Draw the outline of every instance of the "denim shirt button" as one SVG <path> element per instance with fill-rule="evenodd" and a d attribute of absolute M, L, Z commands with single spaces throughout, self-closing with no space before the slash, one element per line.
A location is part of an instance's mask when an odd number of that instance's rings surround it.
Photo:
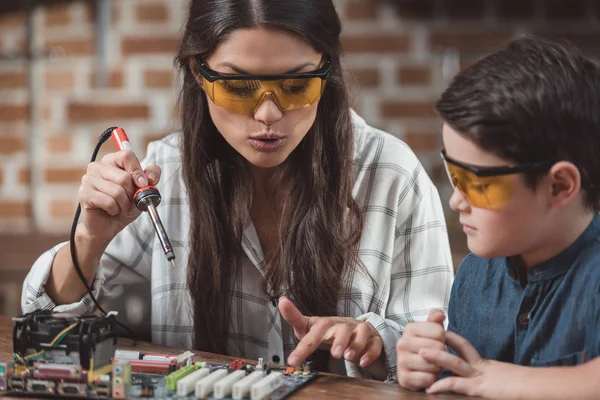
<path fill-rule="evenodd" d="M 524 312 L 519 315 L 519 322 L 523 325 L 527 325 L 529 321 L 529 317 L 528 313 Z"/>

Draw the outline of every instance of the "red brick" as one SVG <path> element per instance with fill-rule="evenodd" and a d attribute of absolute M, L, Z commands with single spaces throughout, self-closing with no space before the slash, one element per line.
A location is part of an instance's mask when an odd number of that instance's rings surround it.
<path fill-rule="evenodd" d="M 75 85 L 75 78 L 73 72 L 67 71 L 62 72 L 47 72 L 45 79 L 46 88 L 50 90 L 72 90 Z"/>
<path fill-rule="evenodd" d="M 494 2 L 497 15 L 502 19 L 530 19 L 534 17 L 536 5 L 535 0 L 506 0 L 504 1 L 498 1 Z"/>
<path fill-rule="evenodd" d="M 415 151 L 428 151 L 433 150 L 440 147 L 440 135 L 430 133 L 422 132 L 409 132 L 404 135 L 404 141 Z"/>
<path fill-rule="evenodd" d="M 467 32 L 458 32 L 452 29 L 445 28 L 434 30 L 430 34 L 430 46 L 433 48 L 455 48 L 463 51 L 484 52 L 490 52 L 504 47 L 514 37 L 513 33 L 506 31 L 498 31 L 486 29 L 481 30 L 477 29 L 473 29 Z"/>
<path fill-rule="evenodd" d="M 27 143 L 24 137 L 14 137 L 0 136 L 0 154 L 9 154 L 18 152 L 25 151 L 27 147 Z"/>
<path fill-rule="evenodd" d="M 86 168 L 47 168 L 44 172 L 44 178 L 45 182 L 50 183 L 77 183 L 81 182 L 81 179 L 86 172 Z"/>
<path fill-rule="evenodd" d="M 545 14 L 547 18 L 554 20 L 579 19 L 584 19 L 592 11 L 590 2 L 586 0 L 571 0 L 567 1 L 563 0 L 546 0 L 542 3 L 545 7 Z"/>
<path fill-rule="evenodd" d="M 411 45 L 410 35 L 405 34 L 381 34 L 377 35 L 371 35 L 367 36 L 363 35 L 348 35 L 342 37 L 342 44 L 345 52 L 385 53 L 404 53 L 410 51 Z"/>
<path fill-rule="evenodd" d="M 399 18 L 404 19 L 410 20 L 419 19 L 432 19 L 435 14 L 435 0 L 404 0 L 392 2 L 396 9 Z"/>
<path fill-rule="evenodd" d="M 143 72 L 144 84 L 147 88 L 157 89 L 160 88 L 170 88 L 174 85 L 173 71 L 169 70 L 148 70 Z"/>
<path fill-rule="evenodd" d="M 21 12 L 0 13 L 0 29 L 5 28 L 23 28 L 25 24 L 25 14 L 22 10 Z"/>
<path fill-rule="evenodd" d="M 53 135 L 49 136 L 45 139 L 46 144 L 45 148 L 51 153 L 63 153 L 72 151 L 74 138 L 71 134 L 61 134 L 59 135 Z"/>
<path fill-rule="evenodd" d="M 31 203 L 28 201 L 16 201 L 4 200 L 0 202 L 0 218 L 7 219 L 20 218 L 27 217 L 31 216 Z"/>
<path fill-rule="evenodd" d="M 47 100 L 43 106 L 42 111 L 42 117 L 44 121 L 50 121 L 52 118 L 53 103 L 51 100 Z"/>
<path fill-rule="evenodd" d="M 150 113 L 149 107 L 145 104 L 121 104 L 117 105 L 113 104 L 72 103 L 68 105 L 67 113 L 68 117 L 71 122 L 83 122 L 108 120 L 131 119 L 145 119 L 149 117 Z"/>
<path fill-rule="evenodd" d="M 139 4 L 136 8 L 136 19 L 140 22 L 163 22 L 168 21 L 169 17 L 169 8 L 166 3 L 158 3 L 154 4 Z"/>
<path fill-rule="evenodd" d="M 406 85 L 427 85 L 431 84 L 431 77 L 432 75 L 430 67 L 426 66 L 403 66 L 398 69 L 397 79 L 399 83 Z"/>
<path fill-rule="evenodd" d="M 93 42 L 91 38 L 85 38 L 83 39 L 74 39 L 52 40 L 46 42 L 46 47 L 49 49 L 53 47 L 56 47 L 64 51 L 64 55 L 67 57 L 74 56 L 92 56 L 94 52 L 94 47 Z"/>
<path fill-rule="evenodd" d="M 433 102 L 419 101 L 384 101 L 381 106 L 381 116 L 384 118 L 429 118 L 436 117 L 434 110 Z"/>
<path fill-rule="evenodd" d="M 451 0 L 451 1 L 444 1 L 446 14 L 453 20 L 458 20 L 456 19 L 464 20 L 479 19 L 483 17 L 485 13 L 486 4 L 486 0 Z"/>
<path fill-rule="evenodd" d="M 27 73 L 24 71 L 17 72 L 0 72 L 0 90 L 7 89 L 26 89 L 28 80 Z"/>
<path fill-rule="evenodd" d="M 110 71 L 107 78 L 106 87 L 111 88 L 123 88 L 125 79 L 123 71 L 119 70 L 114 71 Z M 98 86 L 96 83 L 96 76 L 94 72 L 90 76 L 90 87 L 97 88 Z"/>
<path fill-rule="evenodd" d="M 55 5 L 47 6 L 44 11 L 44 18 L 46 26 L 49 27 L 62 26 L 71 24 L 70 4 L 57 4 Z"/>
<path fill-rule="evenodd" d="M 31 172 L 28 166 L 18 171 L 18 182 L 21 184 L 26 185 L 30 183 L 31 181 Z"/>
<path fill-rule="evenodd" d="M 94 2 L 85 1 L 80 3 L 85 7 L 85 14 L 86 22 L 91 24 L 95 24 L 96 20 L 96 12 L 95 14 L 96 8 Z M 120 21 L 120 8 L 124 2 L 116 1 L 112 1 L 111 13 L 110 21 L 113 27 Z"/>
<path fill-rule="evenodd" d="M 74 216 L 77 206 L 76 202 L 73 200 L 52 200 L 50 203 L 50 213 L 51 217 L 56 218 L 71 218 Z"/>
<path fill-rule="evenodd" d="M 180 44 L 180 38 L 175 36 L 149 37 L 146 36 L 142 37 L 127 37 L 122 40 L 121 47 L 123 55 L 142 54 L 147 54 L 164 53 L 175 54 Z"/>
<path fill-rule="evenodd" d="M 28 105 L 16 105 L 2 104 L 0 107 L 0 122 L 10 122 L 27 121 L 29 113 Z"/>
<path fill-rule="evenodd" d="M 344 0 L 345 4 L 345 18 L 349 20 L 377 20 L 380 10 L 380 0 Z"/>
<path fill-rule="evenodd" d="M 380 85 L 381 79 L 380 74 L 378 70 L 374 68 L 362 68 L 358 69 L 354 69 L 350 71 L 350 75 L 356 82 L 360 87 L 376 87 Z"/>

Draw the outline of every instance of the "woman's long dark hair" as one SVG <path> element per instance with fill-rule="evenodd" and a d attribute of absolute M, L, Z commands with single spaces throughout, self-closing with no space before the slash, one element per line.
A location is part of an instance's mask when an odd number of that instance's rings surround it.
<path fill-rule="evenodd" d="M 190 69 L 190 58 L 198 55 L 205 58 L 236 29 L 262 26 L 280 29 L 302 36 L 318 52 L 329 55 L 331 63 L 330 72 L 323 96 L 319 103 L 316 120 L 307 135 L 278 171 L 277 215 L 279 223 L 278 244 L 264 264 L 265 283 L 264 289 L 269 297 L 277 297 L 283 289 L 305 315 L 337 315 L 337 300 L 342 288 L 349 282 L 358 265 L 357 249 L 363 225 L 361 212 L 351 193 L 353 184 L 353 137 L 348 94 L 340 62 L 341 45 L 339 39 L 341 23 L 331 0 L 192 0 L 187 24 L 176 62 L 183 72 L 184 78 L 181 100 L 183 139 L 183 172 L 190 200 L 191 218 L 191 245 L 188 267 L 188 284 L 194 308 L 194 340 L 196 349 L 225 354 L 230 318 L 232 282 L 238 275 L 242 257 L 242 234 L 251 206 L 253 185 L 247 161 L 227 144 L 215 127 L 209 114 L 206 97 Z"/>

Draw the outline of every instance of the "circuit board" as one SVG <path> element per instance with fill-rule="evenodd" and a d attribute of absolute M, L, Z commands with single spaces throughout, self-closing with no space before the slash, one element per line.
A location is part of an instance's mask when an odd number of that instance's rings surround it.
<path fill-rule="evenodd" d="M 263 399 L 283 400 L 318 376 L 309 362 L 295 368 L 279 364 L 265 363 L 260 358 L 256 365 L 248 364 L 243 360 L 235 360 L 228 364 L 209 364 L 195 360 L 195 355 L 188 351 L 182 354 L 146 354 L 134 351 L 116 351 L 116 336 L 113 329 L 114 316 L 61 316 L 37 312 L 34 316 L 27 316 L 16 319 L 13 339 L 14 361 L 0 363 L 0 395 L 23 397 L 45 397 L 107 399 L 169 398 L 175 400 L 210 399 Z"/>
<path fill-rule="evenodd" d="M 168 391 L 167 386 L 167 376 L 162 374 L 142 373 L 133 373 L 129 395 L 124 398 L 137 399 L 141 398 L 152 399 L 195 400 L 201 397 L 209 400 L 224 399 L 234 399 L 233 393 L 228 393 L 222 397 L 216 397 L 214 390 L 218 383 L 227 377 L 233 374 L 228 365 L 213 365 L 205 367 L 210 370 L 207 376 L 216 371 L 222 371 L 222 376 L 213 383 L 211 393 L 205 396 L 195 397 L 196 385 L 192 384 L 195 390 L 187 395 L 181 395 L 176 391 Z M 54 382 L 54 385 L 48 384 L 52 381 L 44 381 L 36 380 L 30 385 L 26 385 L 25 389 L 9 387 L 8 391 L 0 394 L 12 397 L 28 397 L 41 395 L 45 397 L 106 399 L 113 398 L 111 394 L 107 395 L 100 393 L 90 385 L 80 384 L 71 384 L 65 387 L 64 382 Z M 274 370 L 265 370 L 261 372 L 261 378 L 255 381 L 259 383 L 270 375 L 280 374 L 276 383 L 268 386 L 266 395 L 252 396 L 252 386 L 248 385 L 242 396 L 238 396 L 234 398 L 255 398 L 275 400 L 283 400 L 315 378 L 317 373 L 310 373 L 306 375 L 302 373 L 296 375 Z M 68 387 L 77 388 L 77 393 L 70 394 L 63 389 Z M 254 372 L 254 368 L 243 371 L 246 378 Z M 234 388 L 235 382 L 229 387 L 232 392 Z M 239 377 L 236 382 L 242 381 Z"/>

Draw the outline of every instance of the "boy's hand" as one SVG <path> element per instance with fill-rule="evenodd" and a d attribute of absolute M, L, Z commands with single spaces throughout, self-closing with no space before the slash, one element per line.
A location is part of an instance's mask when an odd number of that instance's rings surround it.
<path fill-rule="evenodd" d="M 442 368 L 448 369 L 456 375 L 442 379 L 434 383 L 427 389 L 427 393 L 454 392 L 470 396 L 490 398 L 505 398 L 503 394 L 506 390 L 506 383 L 518 378 L 519 371 L 520 367 L 506 363 L 483 359 L 472 345 L 463 337 L 449 330 L 446 334 L 446 344 L 455 350 L 460 357 L 454 355 L 444 350 L 429 348 L 424 348 L 419 351 L 420 356 L 428 362 Z"/>
<path fill-rule="evenodd" d="M 397 343 L 397 357 L 398 379 L 399 384 L 403 387 L 410 390 L 419 390 L 429 387 L 438 379 L 438 375 L 441 369 L 436 363 L 425 360 L 419 353 L 421 349 L 430 349 L 439 352 L 447 352 L 445 344 L 446 338 L 446 332 L 444 328 L 443 323 L 445 316 L 443 312 L 439 310 L 433 310 L 430 313 L 426 322 L 411 323 L 406 326 L 402 337 Z"/>

